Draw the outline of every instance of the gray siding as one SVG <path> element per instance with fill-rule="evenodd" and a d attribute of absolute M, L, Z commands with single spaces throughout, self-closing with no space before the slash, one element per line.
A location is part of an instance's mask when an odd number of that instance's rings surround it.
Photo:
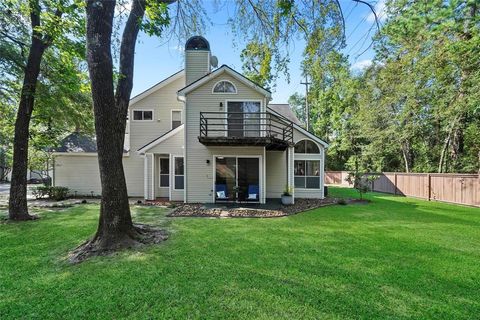
<path fill-rule="evenodd" d="M 286 159 L 287 151 L 267 151 L 266 154 L 266 198 L 280 198 L 287 184 L 287 176 Z"/>
<path fill-rule="evenodd" d="M 144 170 L 144 157 L 136 153 L 138 149 L 154 139 L 171 130 L 171 109 L 178 109 L 183 110 L 183 103 L 177 101 L 176 92 L 185 85 L 185 77 L 180 78 L 168 84 L 129 107 L 129 120 L 126 139 L 129 139 L 130 155 L 124 158 L 124 168 L 129 196 L 136 197 L 143 197 L 145 191 Z M 56 166 L 55 171 L 56 185 L 66 186 L 80 194 L 89 194 L 92 190 L 96 195 L 101 193 L 97 156 L 59 155 L 56 158 Z M 133 115 L 132 110 L 141 110 L 145 109 L 154 110 L 154 121 L 133 121 Z M 172 150 L 168 150 L 174 145 L 164 144 L 165 150 L 156 149 L 153 151 L 168 154 L 176 151 L 183 146 L 182 137 L 174 141 L 181 144 Z M 151 171 L 147 175 L 148 197 L 153 199 Z M 152 165 L 150 156 L 148 162 L 148 170 Z"/>
<path fill-rule="evenodd" d="M 195 81 L 204 76 L 210 72 L 210 51 L 191 51 L 187 50 L 185 53 L 185 63 L 186 81 L 186 85 L 190 84 Z"/>
<path fill-rule="evenodd" d="M 262 112 L 264 109 L 265 97 L 256 91 L 246 86 L 234 78 L 226 74 L 222 74 L 201 86 L 187 95 L 186 108 L 186 125 L 185 130 L 186 146 L 185 150 L 186 180 L 186 202 L 212 202 L 213 182 L 213 155 L 258 155 L 263 157 L 264 151 L 264 147 L 207 147 L 198 142 L 200 112 L 226 112 L 226 100 L 260 100 L 262 104 Z M 237 94 L 212 94 L 213 85 L 221 80 L 227 80 L 232 82 L 237 88 Z M 224 105 L 224 109 L 219 107 L 221 101 Z M 210 160 L 208 165 L 205 160 Z M 264 187 L 260 186 L 263 191 Z"/>

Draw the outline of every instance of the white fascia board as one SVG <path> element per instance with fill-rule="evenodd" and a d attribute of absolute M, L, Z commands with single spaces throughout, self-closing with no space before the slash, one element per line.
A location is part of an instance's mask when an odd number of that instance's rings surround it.
<path fill-rule="evenodd" d="M 179 101 L 184 101 L 185 95 L 206 83 L 207 82 L 219 76 L 224 73 L 226 73 L 233 77 L 247 86 L 257 91 L 271 100 L 271 93 L 268 91 L 260 87 L 245 77 L 232 70 L 227 66 L 224 65 L 216 70 L 207 75 L 188 86 L 178 91 L 177 95 Z"/>
<path fill-rule="evenodd" d="M 186 75 L 185 74 L 184 70 L 181 70 L 153 86 L 132 98 L 129 103 L 129 107 L 130 106 L 134 104 L 148 96 L 153 93 L 165 86 L 182 77 Z"/>
<path fill-rule="evenodd" d="M 98 153 L 94 152 L 53 152 L 52 155 L 55 156 L 81 156 L 94 157 L 98 156 Z M 123 152 L 123 157 L 127 157 L 131 154 L 128 152 L 124 153 Z"/>
<path fill-rule="evenodd" d="M 146 145 L 140 149 L 135 152 L 138 154 L 142 154 L 144 153 L 155 146 L 168 139 L 183 130 L 184 126 L 184 124 L 183 124 L 178 127 L 170 131 L 159 138 L 158 138 L 152 142 Z"/>

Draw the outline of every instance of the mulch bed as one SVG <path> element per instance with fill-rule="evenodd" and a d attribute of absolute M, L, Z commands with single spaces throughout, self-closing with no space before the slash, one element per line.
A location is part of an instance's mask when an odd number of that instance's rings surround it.
<path fill-rule="evenodd" d="M 244 208 L 240 207 L 230 208 L 225 207 L 211 208 L 207 208 L 202 204 L 182 204 L 175 208 L 168 216 L 175 217 L 209 217 L 224 218 L 228 217 L 233 218 L 240 218 L 245 217 L 252 218 L 267 218 L 288 216 L 313 209 L 329 205 L 336 204 L 338 200 L 331 198 L 327 198 L 325 199 L 295 199 L 295 204 L 287 206 L 281 206 L 277 209 Z"/>

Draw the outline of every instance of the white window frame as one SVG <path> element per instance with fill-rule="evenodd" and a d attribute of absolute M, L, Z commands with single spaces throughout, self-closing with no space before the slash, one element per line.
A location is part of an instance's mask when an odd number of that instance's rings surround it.
<path fill-rule="evenodd" d="M 170 158 L 169 156 L 161 156 L 163 157 L 159 157 L 158 163 L 159 173 L 159 188 L 166 189 L 166 188 L 170 188 Z M 169 161 L 168 165 L 169 169 L 168 177 L 169 175 L 169 186 L 162 186 L 161 183 L 161 175 L 162 177 L 161 168 L 161 161 L 162 159 L 167 159 Z M 166 175 L 168 174 L 164 174 L 162 175 Z"/>
<path fill-rule="evenodd" d="M 322 188 L 322 184 L 320 179 L 322 176 L 322 160 L 318 159 L 294 159 L 293 162 L 293 171 L 294 169 L 293 176 L 293 186 L 295 189 L 304 190 L 319 190 Z M 307 161 L 317 161 L 318 163 L 318 176 L 307 176 Z M 295 161 L 304 161 L 305 165 L 305 175 L 301 176 L 295 174 Z M 307 178 L 318 178 L 319 182 L 318 184 L 318 188 L 307 188 Z M 297 177 L 301 178 L 305 178 L 305 187 L 296 187 L 295 184 L 295 178 L 298 178 Z"/>
<path fill-rule="evenodd" d="M 296 142 L 294 147 L 294 154 L 299 155 L 317 155 L 321 154 L 321 150 L 322 150 L 317 142 L 313 141 L 315 140 L 304 138 L 306 139 L 302 139 Z M 302 153 L 296 153 L 295 150 L 295 146 L 299 143 L 304 141 L 310 141 L 314 143 L 317 147 L 319 151 L 318 153 L 306 153 L 308 152 Z M 306 148 L 306 144 L 305 147 Z M 306 151 L 306 149 L 304 150 Z"/>
<path fill-rule="evenodd" d="M 236 85 L 231 81 L 226 79 L 221 79 L 223 80 L 218 81 L 213 85 L 212 90 L 212 94 L 221 94 L 234 95 L 238 94 L 238 90 Z M 235 87 L 235 92 L 215 92 L 214 90 L 217 85 L 222 82 L 228 82 L 233 85 L 234 89 Z"/>
<path fill-rule="evenodd" d="M 132 109 L 131 117 L 131 121 L 134 122 L 153 122 L 155 118 L 155 114 L 154 109 Z M 139 111 L 143 112 L 148 111 L 146 112 L 151 111 L 152 113 L 152 119 L 150 120 L 143 120 L 145 119 L 139 120 L 134 120 L 134 113 L 135 111 Z M 143 118 L 143 113 L 142 116 Z"/>
<path fill-rule="evenodd" d="M 181 124 L 180 125 L 184 124 L 183 123 L 183 110 L 181 109 L 171 109 L 171 114 L 170 118 L 171 122 L 170 120 L 171 130 L 175 129 L 173 127 L 173 112 L 180 112 L 180 120 Z"/>
<path fill-rule="evenodd" d="M 225 127 L 227 130 L 224 134 L 225 137 L 228 137 L 228 102 L 259 102 L 260 104 L 260 109 L 259 114 L 265 113 L 263 100 L 259 99 L 225 99 L 224 106 L 225 113 L 224 120 Z M 260 131 L 262 137 L 265 133 L 264 129 L 266 124 L 265 121 L 267 120 L 264 120 L 260 121 Z"/>
<path fill-rule="evenodd" d="M 177 191 L 181 191 L 185 190 L 185 157 L 183 156 L 173 156 L 172 167 L 173 165 L 173 171 L 172 175 L 173 179 L 173 190 Z M 183 175 L 177 175 L 175 172 L 175 164 L 176 158 L 183 158 L 183 163 L 184 171 Z M 177 189 L 176 186 L 175 180 L 176 176 L 182 176 L 184 181 L 184 188 L 182 189 Z"/>
<path fill-rule="evenodd" d="M 216 179 L 216 157 L 232 158 L 236 158 L 238 164 L 238 158 L 259 158 L 259 200 L 255 202 L 247 202 L 250 203 L 258 203 L 263 204 L 265 203 L 264 182 L 266 180 L 266 176 L 264 176 L 264 171 L 262 167 L 263 162 L 265 157 L 261 155 L 234 155 L 228 154 L 230 155 L 220 154 L 214 154 L 212 157 L 213 168 L 212 169 L 212 200 L 214 204 L 216 201 L 215 183 Z M 238 178 L 238 166 L 236 166 L 236 177 Z M 238 179 L 237 179 L 236 183 L 238 183 Z M 242 202 L 236 202 L 239 203 L 244 203 Z"/>

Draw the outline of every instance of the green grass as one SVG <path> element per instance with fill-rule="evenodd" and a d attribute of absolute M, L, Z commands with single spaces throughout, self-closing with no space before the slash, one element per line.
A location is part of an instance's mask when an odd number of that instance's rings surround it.
<path fill-rule="evenodd" d="M 123 252 L 114 256 L 97 258 L 75 266 L 68 265 L 64 259 L 68 251 L 92 235 L 96 228 L 98 207 L 94 205 L 85 205 L 59 211 L 41 211 L 42 220 L 24 223 L 0 224 L 0 319 L 68 319 L 83 318 L 89 319 L 216 318 L 314 319 L 363 318 L 473 319 L 480 315 L 480 209 L 377 194 L 368 194 L 373 203 L 365 205 L 330 206 L 286 218 L 264 219 L 238 219 L 166 218 L 163 209 L 134 207 L 135 220 L 161 225 L 171 231 L 170 239 L 163 244 L 137 252 Z M 330 192 L 336 196 L 354 196 L 353 190 L 332 188 Z"/>

